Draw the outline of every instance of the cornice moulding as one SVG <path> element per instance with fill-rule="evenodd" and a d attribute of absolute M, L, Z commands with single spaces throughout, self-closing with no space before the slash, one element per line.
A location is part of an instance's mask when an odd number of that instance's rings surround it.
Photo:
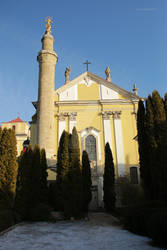
<path fill-rule="evenodd" d="M 102 100 L 94 101 L 96 100 L 83 101 L 85 100 L 79 101 L 56 101 L 55 104 L 57 106 L 64 106 L 68 105 L 73 106 L 79 106 L 83 105 L 83 106 L 100 105 L 126 105 L 134 103 L 138 103 L 138 101 L 133 102 L 135 101 L 126 100 L 122 99 L 122 100 L 113 99 L 111 100 Z"/>

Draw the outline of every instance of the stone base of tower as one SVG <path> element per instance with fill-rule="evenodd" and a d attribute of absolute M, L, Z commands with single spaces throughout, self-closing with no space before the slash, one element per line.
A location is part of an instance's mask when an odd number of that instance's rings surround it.
<path fill-rule="evenodd" d="M 52 182 L 56 180 L 56 163 L 57 161 L 53 159 L 47 159 L 48 171 L 47 169 L 48 174 L 47 181 L 48 179 L 48 183 Z"/>

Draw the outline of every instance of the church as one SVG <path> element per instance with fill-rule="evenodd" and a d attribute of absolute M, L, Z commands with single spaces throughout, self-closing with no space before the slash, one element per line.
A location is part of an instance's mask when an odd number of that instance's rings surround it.
<path fill-rule="evenodd" d="M 58 61 L 58 57 L 53 47 L 54 39 L 51 33 L 51 20 L 48 18 L 46 22 L 46 31 L 42 38 L 42 48 L 38 54 L 37 59 L 39 66 L 38 97 L 38 101 L 32 102 L 37 112 L 32 116 L 31 127 L 31 143 L 33 147 L 37 143 L 41 148 L 45 148 L 49 166 L 48 173 L 48 180 L 52 181 L 56 179 L 56 163 L 59 140 L 64 129 L 70 133 L 75 125 L 78 132 L 81 154 L 83 150 L 87 151 L 90 160 L 92 177 L 92 191 L 93 197 L 92 206 L 97 207 L 101 207 L 103 203 L 103 181 L 104 161 L 105 157 L 104 152 L 106 143 L 109 143 L 112 151 L 115 167 L 115 173 L 116 177 L 128 175 L 132 178 L 132 182 L 137 184 L 139 176 L 139 162 L 137 136 L 136 115 L 140 98 L 137 94 L 137 87 L 134 85 L 132 93 L 121 88 L 112 82 L 109 66 L 105 69 L 106 78 L 104 79 L 88 71 L 88 61 L 86 62 L 87 68 L 85 72 L 74 79 L 70 81 L 70 67 L 65 69 L 65 81 L 60 88 L 55 90 L 55 67 Z"/>

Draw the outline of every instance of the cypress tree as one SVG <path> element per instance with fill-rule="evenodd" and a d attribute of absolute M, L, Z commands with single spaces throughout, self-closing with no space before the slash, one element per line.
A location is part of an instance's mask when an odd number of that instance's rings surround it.
<path fill-rule="evenodd" d="M 139 160 L 140 162 L 140 173 L 142 184 L 143 187 L 145 192 L 147 195 L 148 197 L 149 188 L 151 184 L 150 183 L 150 170 L 149 165 L 148 150 L 149 146 L 147 137 L 146 128 L 145 121 L 146 123 L 146 116 L 144 104 L 142 100 L 140 100 L 138 105 L 137 120 L 138 139 Z"/>
<path fill-rule="evenodd" d="M 40 161 L 41 169 L 41 173 L 40 188 L 41 189 L 40 193 L 41 199 L 40 197 L 41 202 L 48 203 L 48 194 L 47 179 L 48 174 L 47 171 L 48 166 L 47 165 L 47 161 L 46 156 L 45 149 L 42 149 L 40 153 L 41 155 L 41 163 Z"/>
<path fill-rule="evenodd" d="M 167 135 L 166 116 L 165 110 L 164 103 L 162 99 L 157 91 L 152 92 L 152 99 L 154 115 L 154 134 L 157 146 L 154 152 L 152 167 L 153 180 L 154 194 L 154 199 L 163 199 L 164 190 L 165 190 L 167 185 L 164 181 L 164 177 L 162 173 L 164 174 L 164 165 L 166 160 L 166 156 L 164 152 L 166 151 L 166 139 L 165 139 Z"/>
<path fill-rule="evenodd" d="M 105 160 L 104 177 L 103 189 L 104 191 L 104 197 L 103 197 L 105 209 L 110 212 L 115 206 L 115 201 L 116 201 L 114 185 L 115 181 L 114 165 L 113 160 L 112 151 L 111 151 L 109 143 L 106 143 L 105 148 Z"/>
<path fill-rule="evenodd" d="M 39 202 L 40 204 L 41 190 L 41 158 L 40 149 L 38 145 L 35 145 L 35 146 L 32 153 L 32 161 L 31 178 L 31 206 L 36 206 Z"/>
<path fill-rule="evenodd" d="M 0 147 L 0 195 L 1 205 L 5 207 L 12 208 L 14 205 L 15 194 L 16 188 L 16 182 L 18 166 L 17 162 L 17 158 L 16 141 L 15 133 L 13 130 L 4 128 L 1 134 Z"/>
<path fill-rule="evenodd" d="M 166 116 L 164 106 L 163 100 L 162 99 L 158 92 L 159 91 L 154 90 L 156 91 L 153 91 L 152 96 L 152 102 L 154 115 L 154 119 L 155 123 L 159 123 L 164 121 L 165 119 L 166 121 Z"/>
<path fill-rule="evenodd" d="M 52 184 L 53 193 L 54 197 L 53 198 L 54 207 L 58 210 L 64 210 L 64 197 L 63 186 L 64 180 L 69 168 L 69 133 L 64 130 L 61 136 L 58 149 L 57 164 L 57 173 L 56 182 L 53 186 Z"/>
<path fill-rule="evenodd" d="M 146 137 L 148 144 L 148 161 L 147 170 L 145 174 L 145 183 L 147 183 L 147 190 L 146 194 L 149 199 L 154 199 L 155 188 L 155 184 L 154 184 L 156 180 L 155 179 L 156 168 L 155 163 L 155 156 L 157 145 L 157 143 L 155 137 L 155 130 L 154 115 L 154 111 L 152 101 L 152 97 L 149 95 L 146 101 Z"/>
<path fill-rule="evenodd" d="M 165 95 L 164 101 L 156 90 L 152 93 L 152 97 L 149 95 L 146 101 L 145 127 L 144 130 L 144 124 L 140 123 L 143 119 L 144 122 L 144 109 L 139 102 L 138 121 L 138 132 L 139 148 L 141 171 L 141 176 L 144 183 L 144 189 L 149 199 L 159 199 L 163 200 L 167 198 L 167 182 L 166 178 L 167 174 L 166 168 L 166 164 L 167 158 L 166 160 L 167 140 L 167 125 L 165 107 L 166 109 L 166 101 L 167 95 Z"/>
<path fill-rule="evenodd" d="M 66 173 L 63 185 L 63 190 L 65 202 L 64 207 L 65 216 L 68 217 L 72 217 L 76 218 L 81 216 L 82 210 L 82 181 L 80 163 L 80 153 L 78 136 L 76 128 L 74 127 L 72 132 L 71 143 L 71 158 L 70 167 L 67 174 Z"/>
<path fill-rule="evenodd" d="M 149 170 L 148 174 L 147 181 L 149 184 L 149 190 L 150 198 L 153 199 L 159 199 L 160 195 L 161 191 L 162 193 L 161 187 L 163 183 L 161 176 L 161 167 L 159 159 L 161 158 L 161 154 L 164 143 L 163 137 L 164 137 L 165 132 L 165 128 L 164 123 L 166 120 L 166 116 L 165 111 L 164 104 L 162 99 L 157 91 L 152 92 L 152 99 L 149 95 L 146 102 L 146 126 L 147 140 L 149 144 L 148 150 L 149 162 L 148 167 L 149 165 Z"/>
<path fill-rule="evenodd" d="M 45 150 L 44 149 L 40 150 L 39 146 L 35 145 L 33 152 L 31 146 L 28 147 L 28 150 L 22 152 L 19 161 L 19 167 L 18 171 L 17 184 L 15 204 L 15 210 L 21 215 L 22 219 L 30 219 L 35 220 L 41 218 L 45 218 L 46 212 L 48 215 L 49 211 L 47 206 L 48 202 L 47 175 L 47 166 Z"/>
<path fill-rule="evenodd" d="M 166 116 L 166 121 L 167 119 L 167 92 L 164 97 L 164 104 Z"/>
<path fill-rule="evenodd" d="M 78 134 L 75 126 L 72 131 L 71 144 L 71 165 L 73 169 L 74 169 L 80 173 L 80 152 L 79 143 Z"/>
<path fill-rule="evenodd" d="M 151 150 L 157 147 L 157 144 L 155 139 L 154 126 L 154 114 L 152 102 L 152 97 L 149 95 L 146 101 L 146 132 L 150 147 L 150 151 Z"/>
<path fill-rule="evenodd" d="M 88 211 L 88 206 L 92 198 L 91 188 L 92 184 L 91 175 L 90 163 L 88 155 L 86 151 L 83 151 L 82 156 L 82 175 L 83 191 L 83 211 L 87 213 Z"/>
<path fill-rule="evenodd" d="M 69 137 L 69 145 L 68 149 L 69 155 L 69 161 L 71 164 L 71 160 L 72 148 L 72 135 L 70 132 Z"/>
<path fill-rule="evenodd" d="M 57 164 L 57 181 L 62 181 L 62 179 L 65 175 L 68 170 L 69 164 L 69 133 L 64 130 L 61 136 L 58 149 Z"/>
<path fill-rule="evenodd" d="M 0 139 L 1 141 L 2 130 L 1 126 L 0 129 Z"/>
<path fill-rule="evenodd" d="M 161 125 L 166 119 L 166 115 L 163 101 L 158 92 L 159 91 L 153 91 L 152 96 L 152 101 L 154 117 L 154 134 L 157 145 L 157 146 L 161 143 L 162 139 L 161 130 Z"/>
<path fill-rule="evenodd" d="M 30 145 L 27 150 L 24 152 L 23 150 L 21 153 L 19 161 L 18 174 L 17 178 L 16 193 L 15 206 L 15 210 L 21 215 L 22 219 L 27 219 L 29 215 L 29 211 L 31 207 L 31 193 L 32 191 L 31 186 L 32 166 L 32 149 Z"/>
<path fill-rule="evenodd" d="M 145 150 L 144 152 L 145 144 L 145 138 L 146 140 L 145 135 L 145 109 L 144 104 L 142 100 L 140 100 L 138 104 L 137 121 L 138 138 L 139 147 L 140 163 L 140 169 L 142 172 L 142 169 L 145 165 L 145 161 L 144 163 L 145 157 Z"/>
<path fill-rule="evenodd" d="M 159 128 L 161 136 L 161 140 L 157 148 L 156 153 L 154 158 L 155 160 L 154 164 L 156 167 L 155 176 L 154 181 L 155 179 L 154 185 L 155 187 L 154 198 L 159 200 L 166 201 L 167 201 L 167 121 L 163 121 L 160 126 Z"/>

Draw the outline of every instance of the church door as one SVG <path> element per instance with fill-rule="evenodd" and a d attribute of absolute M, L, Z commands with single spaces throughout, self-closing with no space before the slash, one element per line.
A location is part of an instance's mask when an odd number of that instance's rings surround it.
<path fill-rule="evenodd" d="M 96 143 L 96 139 L 93 135 L 89 135 L 86 137 L 85 144 L 85 148 L 87 152 L 89 157 L 91 170 L 92 184 L 92 199 L 89 206 L 90 210 L 96 210 L 98 207 L 98 184 L 97 167 L 97 158 Z"/>

